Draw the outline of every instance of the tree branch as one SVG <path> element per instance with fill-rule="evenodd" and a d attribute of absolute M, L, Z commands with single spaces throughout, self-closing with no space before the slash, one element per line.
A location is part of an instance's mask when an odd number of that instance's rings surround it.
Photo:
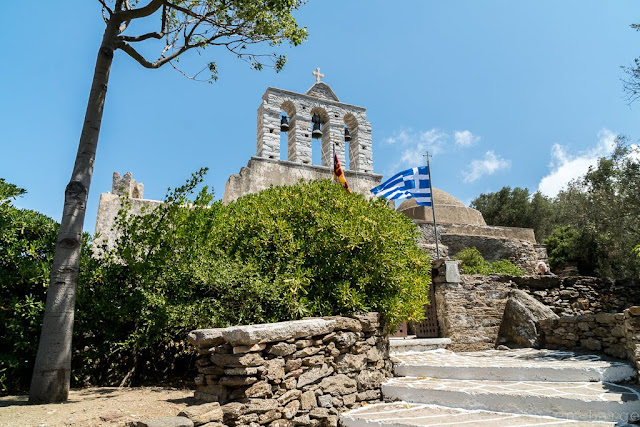
<path fill-rule="evenodd" d="M 138 42 L 146 40 L 152 38 L 158 39 L 162 39 L 165 35 L 164 33 L 150 32 L 152 33 L 149 33 L 137 36 L 119 36 L 118 39 L 127 42 Z"/>
<path fill-rule="evenodd" d="M 145 6 L 140 8 L 128 10 L 118 13 L 122 21 L 128 21 L 149 16 L 156 12 L 163 4 L 165 0 L 152 0 Z"/>
<path fill-rule="evenodd" d="M 106 9 L 109 13 L 110 16 L 111 14 L 112 16 L 113 12 L 108 6 L 104 0 L 98 0 L 101 4 L 104 10 Z"/>
<path fill-rule="evenodd" d="M 185 45 L 166 57 L 160 58 L 154 62 L 150 62 L 145 58 L 124 40 L 118 40 L 115 46 L 123 51 L 145 68 L 156 69 L 169 62 L 188 50 L 201 46 L 201 44 L 191 45 Z"/>

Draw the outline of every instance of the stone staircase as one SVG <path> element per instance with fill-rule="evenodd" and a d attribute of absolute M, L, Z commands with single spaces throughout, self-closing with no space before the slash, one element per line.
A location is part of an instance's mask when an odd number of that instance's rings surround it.
<path fill-rule="evenodd" d="M 382 391 L 385 399 L 392 402 L 358 408 L 342 415 L 342 423 L 349 427 L 378 425 L 383 426 L 529 426 L 533 425 L 566 426 L 625 426 L 627 422 L 640 419 L 640 387 L 629 382 L 636 378 L 635 368 L 625 362 L 605 360 L 598 356 L 564 351 L 524 349 L 520 350 L 495 350 L 467 353 L 455 353 L 442 349 L 423 352 L 400 353 L 393 356 L 395 377 L 383 384 Z"/>

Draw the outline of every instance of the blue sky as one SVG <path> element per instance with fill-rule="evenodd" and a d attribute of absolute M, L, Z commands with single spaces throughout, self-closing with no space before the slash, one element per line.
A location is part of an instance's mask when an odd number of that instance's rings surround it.
<path fill-rule="evenodd" d="M 221 198 L 228 175 L 239 172 L 256 150 L 256 111 L 267 86 L 304 93 L 315 81 L 311 73 L 318 66 L 341 101 L 365 107 L 372 126 L 375 171 L 388 177 L 402 169 L 424 163 L 423 151 L 434 153 L 432 161 L 433 184 L 467 203 L 481 193 L 495 191 L 506 185 L 525 187 L 553 195 L 567 180 L 578 175 L 599 156 L 606 155 L 616 134 L 627 134 L 634 142 L 640 138 L 640 103 L 628 107 L 622 90 L 620 65 L 628 65 L 640 52 L 640 35 L 628 26 L 640 20 L 640 4 L 636 1 L 494 1 L 406 1 L 402 2 L 311 0 L 296 14 L 300 25 L 308 27 L 309 40 L 300 47 L 280 49 L 290 58 L 283 72 L 249 70 L 248 65 L 216 49 L 182 59 L 181 65 L 193 71 L 210 60 L 218 62 L 219 80 L 212 85 L 187 80 L 172 69 L 145 70 L 119 51 L 114 60 L 84 229 L 93 233 L 99 194 L 111 190 L 111 173 L 128 171 L 145 184 L 145 198 L 162 199 L 168 187 L 179 186 L 194 171 L 203 166 L 211 168 L 206 181 Z M 17 204 L 60 220 L 65 185 L 69 180 L 85 110 L 96 54 L 104 27 L 97 0 L 69 0 L 62 2 L 7 2 L 0 17 L 0 38 L 5 41 L 0 70 L 0 176 L 29 191 Z"/>

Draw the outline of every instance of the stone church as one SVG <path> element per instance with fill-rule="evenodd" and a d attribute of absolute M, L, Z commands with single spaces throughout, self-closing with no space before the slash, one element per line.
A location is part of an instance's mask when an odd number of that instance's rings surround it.
<path fill-rule="evenodd" d="M 317 80 L 304 94 L 277 88 L 267 88 L 257 111 L 256 155 L 250 158 L 246 167 L 242 167 L 238 174 L 231 175 L 226 184 L 222 203 L 227 204 L 246 194 L 255 193 L 273 186 L 294 184 L 301 180 L 331 179 L 333 175 L 333 156 L 337 155 L 351 190 L 366 197 L 373 197 L 369 190 L 381 183 L 383 176 L 374 172 L 371 122 L 367 121 L 366 108 L 341 102 L 329 85 L 320 79 L 325 76 L 317 69 L 312 73 Z M 488 260 L 509 259 L 528 272 L 532 272 L 539 259 L 546 259 L 544 248 L 536 244 L 533 229 L 487 226 L 480 212 L 467 207 L 452 195 L 433 188 L 433 198 L 438 224 L 438 240 L 442 255 L 449 256 L 466 247 L 476 246 Z M 122 176 L 114 172 L 112 193 L 101 193 L 95 232 L 110 246 L 114 244 L 117 234 L 113 229 L 114 219 L 121 205 L 121 197 L 126 195 L 131 199 L 132 213 L 140 213 L 142 206 L 153 206 L 162 202 L 143 199 L 144 185 L 135 181 L 130 172 Z M 418 205 L 411 199 L 401 203 L 397 210 L 413 220 L 423 233 L 419 244 L 435 257 L 435 242 L 431 209 Z M 320 139 L 320 164 L 312 164 L 312 139 Z M 286 159 L 281 157 L 281 143 L 286 140 Z M 348 152 L 348 165 L 345 159 Z"/>

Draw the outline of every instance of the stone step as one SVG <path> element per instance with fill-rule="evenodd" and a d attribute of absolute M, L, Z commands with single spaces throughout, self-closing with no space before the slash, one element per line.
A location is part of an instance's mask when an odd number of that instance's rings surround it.
<path fill-rule="evenodd" d="M 417 338 L 414 336 L 409 336 L 405 338 L 389 338 L 390 352 L 392 355 L 397 354 L 424 352 L 432 350 L 442 349 L 446 348 L 446 346 L 451 344 L 451 339 L 447 338 Z"/>
<path fill-rule="evenodd" d="M 640 393 L 637 386 L 626 386 L 605 382 L 557 382 L 466 380 L 406 377 L 396 377 L 391 379 L 382 385 L 382 393 L 387 400 L 398 400 L 452 407 L 534 415 L 541 415 L 591 421 L 621 421 L 640 415 Z"/>
<path fill-rule="evenodd" d="M 554 417 L 474 410 L 470 410 L 433 405 L 402 402 L 394 402 L 367 406 L 350 411 L 341 415 L 341 420 L 344 426 L 348 427 L 381 426 L 442 426 L 507 427 L 542 426 L 565 427 L 610 427 L 622 425 L 615 422 L 572 420 Z"/>
<path fill-rule="evenodd" d="M 457 353 L 442 349 L 420 353 L 393 354 L 394 373 L 399 376 L 446 378 L 451 379 L 525 381 L 572 381 L 576 382 L 603 381 L 616 383 L 636 378 L 636 371 L 630 363 L 604 359 L 596 355 L 588 355 L 567 351 L 526 349 L 514 350 L 492 350 L 477 352 Z"/>

